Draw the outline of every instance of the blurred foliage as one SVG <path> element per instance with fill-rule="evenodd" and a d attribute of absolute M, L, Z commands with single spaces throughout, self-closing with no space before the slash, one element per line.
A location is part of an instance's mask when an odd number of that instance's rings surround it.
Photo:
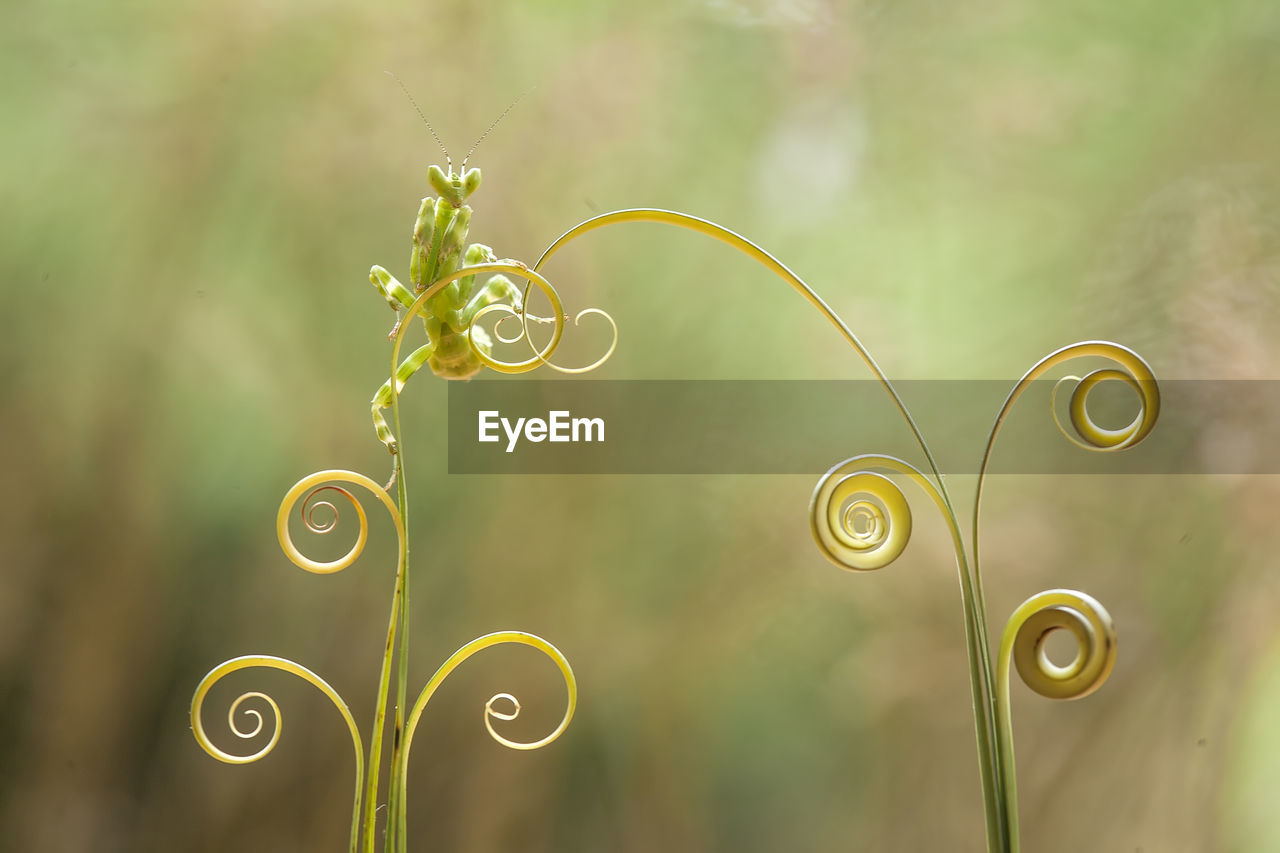
<path fill-rule="evenodd" d="M 457 157 L 521 90 L 535 87 L 475 153 L 486 182 L 473 199 L 472 237 L 529 262 L 559 233 L 594 213 L 629 206 L 665 206 L 714 219 L 764 244 L 824 294 L 894 377 L 1016 377 L 1042 355 L 1073 339 L 1110 338 L 1139 349 L 1162 378 L 1280 378 L 1280 110 L 1280 8 L 1248 0 L 962 4 L 757 0 L 526 3 L 14 1 L 0 35 L 0 274 L 0 412 L 3 416 L 0 615 L 0 848 L 12 850 L 339 850 L 347 834 L 350 762 L 339 717 L 304 686 L 271 682 L 289 725 L 272 757 L 240 769 L 211 762 L 192 741 L 185 713 L 196 681 L 217 661 L 251 651 L 292 656 L 331 681 L 367 730 L 394 567 L 387 528 L 358 567 L 330 579 L 305 576 L 280 556 L 271 530 L 277 501 L 298 477 L 322 467 L 349 467 L 379 479 L 390 466 L 368 423 L 367 400 L 387 372 L 389 312 L 366 281 L 372 262 L 405 277 L 412 219 L 438 149 L 384 69 L 401 75 Z M 416 531 L 411 668 L 417 685 L 459 644 L 491 629 L 534 630 L 560 646 L 579 672 L 583 704 L 565 738 L 538 754 L 513 754 L 486 740 L 481 702 L 498 689 L 522 696 L 528 732 L 559 717 L 561 689 L 550 666 L 512 650 L 477 659 L 441 692 L 423 723 L 411 772 L 411 835 L 418 850 L 980 850 L 983 828 L 957 589 L 948 541 L 921 508 L 912 547 L 892 569 L 862 578 L 839 573 L 807 541 L 807 478 L 449 477 L 443 452 L 444 388 L 423 376 L 409 386 L 405 416 Z M 990 613 L 997 624 L 1029 593 L 1064 584 L 1091 592 L 1120 626 L 1120 660 L 1108 686 L 1083 703 L 1051 704 L 1014 688 L 1023 830 L 1027 850 L 1256 850 L 1275 845 L 1277 604 L 1275 478 L 999 478 L 990 485 L 984 538 Z M 862 366 L 808 306 L 744 260 L 694 236 L 642 225 L 583 240 L 548 270 L 569 306 L 603 306 L 618 319 L 623 343 L 599 378 L 865 378 Z"/>

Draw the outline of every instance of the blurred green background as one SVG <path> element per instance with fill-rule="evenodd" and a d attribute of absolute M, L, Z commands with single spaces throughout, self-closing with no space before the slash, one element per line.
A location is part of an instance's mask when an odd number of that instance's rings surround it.
<path fill-rule="evenodd" d="M 457 158 L 517 94 L 534 87 L 480 147 L 471 237 L 527 262 L 577 221 L 612 208 L 659 205 L 714 219 L 770 248 L 831 301 L 895 378 L 1015 378 L 1044 354 L 1076 339 L 1111 338 L 1141 351 L 1161 378 L 1280 378 L 1280 6 L 1245 0 L 906 3 L 761 0 L 412 3 L 15 0 L 0 34 L 0 271 L 0 472 L 0 848 L 14 851 L 343 850 L 353 761 L 339 717 L 310 687 L 270 673 L 242 675 L 210 700 L 207 726 L 230 749 L 222 719 L 235 687 L 273 692 L 288 722 L 276 752 L 253 766 L 225 767 L 200 752 L 187 727 L 191 691 L 209 667 L 239 653 L 283 654 L 314 669 L 340 690 L 367 732 L 393 579 L 393 531 L 375 514 L 371 546 L 357 568 L 323 579 L 296 570 L 277 549 L 272 523 L 280 496 L 303 474 L 334 466 L 385 478 L 389 459 L 371 431 L 366 400 L 386 376 L 391 313 L 366 281 L 373 262 L 407 279 L 410 227 L 438 148 L 385 69 L 401 76 Z M 558 851 L 982 850 L 984 841 L 959 597 L 946 531 L 921 502 L 907 555 L 883 572 L 855 577 L 828 565 L 808 538 L 808 477 L 448 477 L 443 449 L 445 388 L 426 376 L 409 384 L 404 415 L 415 521 L 411 683 L 418 686 L 455 647 L 493 629 L 533 630 L 560 646 L 579 674 L 581 709 L 564 738 L 538 753 L 512 753 L 489 741 L 480 722 L 484 699 L 506 689 L 526 705 L 512 734 L 537 737 L 560 718 L 564 692 L 553 667 L 528 650 L 490 651 L 458 672 L 435 698 L 416 737 L 410 796 L 411 849 Z M 994 629 L 1030 593 L 1071 585 L 1103 600 L 1120 626 L 1120 659 L 1109 684 L 1084 702 L 1054 703 L 1013 688 L 1026 850 L 1280 850 L 1280 635 L 1276 477 L 1004 477 L 991 481 L 984 516 L 985 577 Z M 866 378 L 865 368 L 811 308 L 763 271 L 711 241 L 657 226 L 630 226 L 579 241 L 548 269 L 569 308 L 605 307 L 621 326 L 620 350 L 593 378 Z M 1242 452 L 1228 425 L 1207 453 Z"/>

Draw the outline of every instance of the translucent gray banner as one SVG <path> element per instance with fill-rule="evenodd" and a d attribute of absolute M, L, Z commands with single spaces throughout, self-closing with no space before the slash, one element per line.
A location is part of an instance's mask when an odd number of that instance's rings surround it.
<path fill-rule="evenodd" d="M 620 381 L 503 379 L 450 383 L 448 401 L 448 467 L 455 474 L 819 474 L 847 457 L 867 453 L 895 455 L 924 468 L 924 459 L 908 425 L 882 385 L 875 381 Z M 1032 382 L 1002 425 L 988 471 L 1005 474 L 1280 474 L 1280 381 L 1173 380 L 1160 382 L 1161 407 L 1155 428 L 1138 446 L 1111 452 L 1092 452 L 1074 445 L 1059 432 L 1051 413 L 1054 381 Z M 894 383 L 944 473 L 977 474 L 991 427 L 1015 381 L 911 380 Z M 1138 394 L 1121 382 L 1104 382 L 1088 395 L 1088 413 L 1100 426 L 1120 429 L 1139 415 Z M 1060 423 L 1071 433 L 1067 402 L 1073 387 L 1069 382 L 1058 389 L 1056 406 Z"/>

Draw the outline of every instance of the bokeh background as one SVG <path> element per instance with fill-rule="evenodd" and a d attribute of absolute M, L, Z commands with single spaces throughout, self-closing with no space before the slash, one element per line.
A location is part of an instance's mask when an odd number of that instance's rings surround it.
<path fill-rule="evenodd" d="M 187 716 L 193 686 L 215 663 L 246 652 L 286 655 L 325 676 L 368 730 L 394 572 L 392 530 L 375 508 L 371 547 L 356 568 L 322 579 L 294 569 L 277 548 L 272 524 L 280 496 L 303 474 L 334 466 L 386 477 L 389 459 L 370 428 L 366 400 L 386 375 L 391 313 L 366 281 L 372 262 L 406 278 L 410 228 L 438 147 L 385 69 L 400 75 L 457 158 L 520 92 L 531 91 L 481 145 L 471 238 L 529 262 L 562 231 L 597 212 L 628 206 L 667 206 L 716 220 L 766 245 L 830 300 L 895 378 L 1015 378 L 1044 354 L 1074 340 L 1108 337 L 1140 350 L 1162 378 L 1280 378 L 1280 7 L 1248 0 L 907 3 L 774 0 L 369 3 L 14 0 L 0 32 L 0 416 L 0 848 L 17 851 L 343 850 L 353 761 L 339 716 L 311 687 L 271 673 L 244 673 L 211 700 L 207 725 L 231 749 L 222 718 L 235 689 L 269 689 L 288 721 L 275 753 L 245 768 L 217 764 L 192 741 Z M 411 770 L 411 849 L 559 851 L 980 850 L 984 845 L 959 596 L 946 531 L 921 502 L 909 551 L 886 571 L 855 577 L 828 564 L 808 539 L 809 477 L 459 477 L 446 474 L 443 384 L 423 376 L 406 391 L 405 420 L 414 514 L 411 682 L 419 685 L 455 647 L 493 629 L 533 630 L 564 649 L 580 677 L 581 708 L 564 738 L 538 753 L 512 753 L 488 740 L 480 721 L 484 699 L 506 689 L 525 701 L 513 735 L 537 736 L 560 718 L 564 691 L 552 666 L 528 650 L 490 651 L 451 677 L 422 720 Z M 984 507 L 984 567 L 994 631 L 1027 595 L 1062 585 L 1102 599 L 1120 625 L 1120 661 L 1105 688 L 1082 702 L 1052 703 L 1014 685 L 1025 850 L 1280 850 L 1280 640 L 1276 477 L 994 477 Z M 570 307 L 606 307 L 621 327 L 620 350 L 593 378 L 866 378 L 865 369 L 811 307 L 747 260 L 695 235 L 640 224 L 581 240 L 548 270 Z M 1228 424 L 1203 453 L 1244 453 L 1260 436 Z M 950 481 L 965 514 L 972 477 Z M 564 358 L 595 346 L 585 326 Z"/>

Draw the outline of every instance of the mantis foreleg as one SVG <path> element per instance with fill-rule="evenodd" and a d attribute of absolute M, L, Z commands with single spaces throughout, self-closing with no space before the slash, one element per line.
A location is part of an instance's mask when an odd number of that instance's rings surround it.
<path fill-rule="evenodd" d="M 398 367 L 395 374 L 396 394 L 400 393 L 410 377 L 426 364 L 435 352 L 440 336 L 440 322 L 432 318 L 428 318 L 427 322 L 430 339 L 428 343 L 420 347 L 410 354 Z M 393 455 L 398 452 L 398 445 L 382 411 L 392 405 L 391 379 L 388 379 L 373 397 L 371 404 L 372 417 L 378 438 Z"/>

